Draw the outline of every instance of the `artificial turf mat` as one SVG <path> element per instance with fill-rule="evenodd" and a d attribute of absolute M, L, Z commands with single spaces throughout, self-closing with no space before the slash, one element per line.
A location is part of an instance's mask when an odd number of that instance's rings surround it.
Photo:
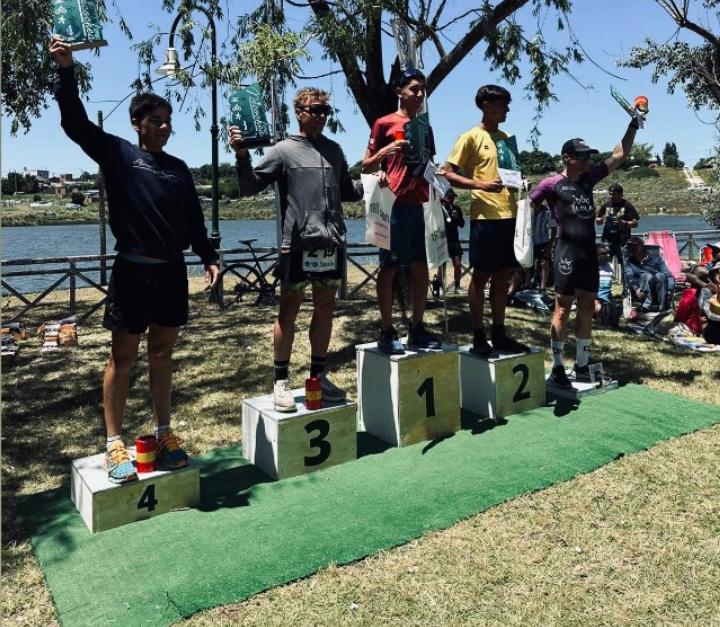
<path fill-rule="evenodd" d="M 359 434 L 360 460 L 304 476 L 273 482 L 241 457 L 239 448 L 215 450 L 201 458 L 202 503 L 197 507 L 91 535 L 70 499 L 68 487 L 19 499 L 21 512 L 63 627 L 94 626 L 102 624 L 166 626 L 202 609 L 243 600 L 261 591 L 310 574 L 331 563 L 343 564 L 406 542 L 426 532 L 441 529 L 508 499 L 563 481 L 661 441 L 709 426 L 720 420 L 716 407 L 630 384 L 606 394 L 586 398 L 579 404 L 562 399 L 553 400 L 551 405 L 495 422 L 464 414 L 462 431 L 445 440 L 398 449 L 381 446 L 366 434 Z"/>

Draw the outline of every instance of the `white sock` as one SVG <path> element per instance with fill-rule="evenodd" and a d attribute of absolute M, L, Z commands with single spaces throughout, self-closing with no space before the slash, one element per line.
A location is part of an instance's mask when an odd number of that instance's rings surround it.
<path fill-rule="evenodd" d="M 112 445 L 113 444 L 118 441 L 122 442 L 122 435 L 117 435 L 113 436 L 108 436 L 106 440 L 106 450 L 109 451 Z"/>
<path fill-rule="evenodd" d="M 565 341 L 552 341 L 551 344 L 553 359 L 553 366 L 564 365 L 564 351 Z"/>
<path fill-rule="evenodd" d="M 577 338 L 576 343 L 576 361 L 577 365 L 582 367 L 587 365 L 589 361 L 589 347 L 591 343 L 591 339 L 589 338 L 585 339 Z"/>

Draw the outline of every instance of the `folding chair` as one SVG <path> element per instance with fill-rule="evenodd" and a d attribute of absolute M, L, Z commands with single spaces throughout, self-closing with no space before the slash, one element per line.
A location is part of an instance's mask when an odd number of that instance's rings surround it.
<path fill-rule="evenodd" d="M 673 233 L 666 231 L 656 231 L 654 232 L 649 232 L 646 241 L 646 249 L 654 245 L 660 247 L 660 255 L 663 259 L 674 277 L 677 285 L 682 285 L 685 279 L 685 275 L 682 271 L 682 263 L 680 257 L 676 239 Z"/>

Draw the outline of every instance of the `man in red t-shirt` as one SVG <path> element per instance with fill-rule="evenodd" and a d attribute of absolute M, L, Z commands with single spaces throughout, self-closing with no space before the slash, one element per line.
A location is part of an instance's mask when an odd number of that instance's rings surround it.
<path fill-rule="evenodd" d="M 378 173 L 381 185 L 389 185 L 396 198 L 391 217 L 390 251 L 381 250 L 377 286 L 377 292 L 382 325 L 378 346 L 379 350 L 387 354 L 404 354 L 404 348 L 392 323 L 392 289 L 394 275 L 400 267 L 410 267 L 412 272 L 412 313 L 408 343 L 423 348 L 439 349 L 441 345 L 437 337 L 425 330 L 422 322 L 427 298 L 429 275 L 425 250 L 425 231 L 423 203 L 427 202 L 429 194 L 428 182 L 423 177 L 425 163 L 409 164 L 406 160 L 406 148 L 410 142 L 404 138 L 405 125 L 421 113 L 425 97 L 425 77 L 419 70 L 409 69 L 403 73 L 396 89 L 400 104 L 397 111 L 380 118 L 374 123 L 362 168 L 363 174 Z M 428 127 L 429 159 L 435 154 L 432 130 Z"/>

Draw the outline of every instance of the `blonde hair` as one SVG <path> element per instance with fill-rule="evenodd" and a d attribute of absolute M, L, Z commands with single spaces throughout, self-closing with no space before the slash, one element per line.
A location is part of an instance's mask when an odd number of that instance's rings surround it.
<path fill-rule="evenodd" d="M 293 107 L 297 109 L 305 104 L 306 100 L 314 98 L 318 99 L 323 103 L 327 103 L 330 98 L 330 94 L 322 89 L 311 87 L 300 88 L 293 100 Z"/>

